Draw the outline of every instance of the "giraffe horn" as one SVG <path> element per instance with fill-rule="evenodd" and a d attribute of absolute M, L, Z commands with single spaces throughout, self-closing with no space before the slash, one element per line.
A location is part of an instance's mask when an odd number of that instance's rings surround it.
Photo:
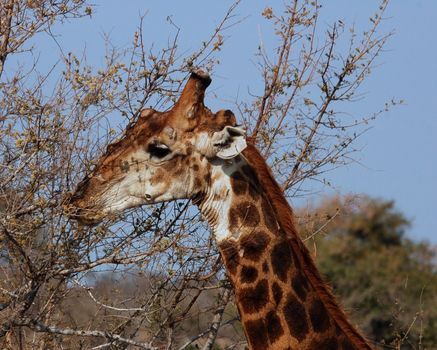
<path fill-rule="evenodd" d="M 173 110 L 179 118 L 183 116 L 188 119 L 193 119 L 197 116 L 197 112 L 204 107 L 203 102 L 206 88 L 210 85 L 211 81 L 209 74 L 201 70 L 193 70 L 185 86 L 179 99 L 173 108 Z"/>

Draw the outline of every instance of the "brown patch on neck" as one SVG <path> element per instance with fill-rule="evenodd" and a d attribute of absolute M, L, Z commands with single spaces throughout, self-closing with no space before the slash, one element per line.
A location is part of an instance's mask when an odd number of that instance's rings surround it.
<path fill-rule="evenodd" d="M 337 303 L 329 287 L 322 279 L 308 250 L 299 237 L 294 224 L 293 213 L 279 185 L 278 185 L 264 159 L 252 143 L 248 141 L 248 146 L 243 152 L 243 154 L 254 173 L 259 183 L 272 207 L 281 230 L 285 232 L 286 239 L 292 251 L 296 266 L 300 267 L 302 271 L 302 278 L 309 282 L 314 289 L 326 311 L 352 343 L 356 349 L 372 349 L 363 336 L 351 325 L 346 316 Z M 300 299 L 305 299 L 305 294 L 303 290 L 298 292 Z M 294 320 L 290 320 L 290 327 L 293 327 Z M 290 307 L 295 304 L 290 303 L 286 305 Z M 280 276 L 283 271 L 279 271 Z"/>

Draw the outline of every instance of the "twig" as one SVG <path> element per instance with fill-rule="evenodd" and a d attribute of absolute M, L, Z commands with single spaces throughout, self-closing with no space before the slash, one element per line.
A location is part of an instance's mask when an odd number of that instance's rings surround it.
<path fill-rule="evenodd" d="M 309 236 L 304 239 L 303 238 L 303 242 L 305 242 L 311 239 L 317 235 L 320 232 L 331 222 L 338 216 L 340 211 L 337 209 L 336 213 L 322 225 L 322 226 Z"/>

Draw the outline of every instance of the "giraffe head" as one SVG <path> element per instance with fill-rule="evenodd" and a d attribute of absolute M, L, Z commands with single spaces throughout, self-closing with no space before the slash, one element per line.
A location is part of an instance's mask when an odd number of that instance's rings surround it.
<path fill-rule="evenodd" d="M 136 123 L 128 127 L 123 138 L 119 141 L 110 145 L 104 155 L 98 160 L 95 168 L 79 185 L 69 201 L 67 208 L 70 215 L 85 223 L 91 224 L 100 222 L 105 216 L 145 204 L 151 204 L 176 199 L 193 198 L 205 191 L 210 178 L 210 163 L 235 158 L 246 146 L 244 130 L 237 126 L 235 117 L 231 111 L 223 109 L 213 114 L 203 103 L 205 91 L 212 79 L 203 72 L 197 71 L 192 73 L 179 99 L 171 109 L 165 112 L 159 112 L 152 109 L 145 109 Z"/>

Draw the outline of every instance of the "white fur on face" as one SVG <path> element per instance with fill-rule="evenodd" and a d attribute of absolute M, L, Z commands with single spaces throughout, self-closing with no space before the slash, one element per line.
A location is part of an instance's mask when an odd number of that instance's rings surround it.
<path fill-rule="evenodd" d="M 170 173 L 166 178 L 158 175 L 159 165 L 152 162 L 147 154 L 143 151 L 138 151 L 129 156 L 131 160 L 128 171 L 118 180 L 108 186 L 107 190 L 102 193 L 99 200 L 101 204 L 103 212 L 107 213 L 120 212 L 126 209 L 140 206 L 144 204 L 153 204 L 176 199 L 190 198 L 194 190 L 194 178 L 193 171 L 187 168 L 185 172 L 169 182 Z M 159 173 L 162 174 L 162 169 Z"/>
<path fill-rule="evenodd" d="M 142 164 L 141 165 L 141 170 L 137 172 L 136 170 L 131 169 L 119 180 L 109 186 L 100 196 L 100 202 L 103 207 L 103 212 L 108 213 L 117 212 L 143 204 L 146 200 L 145 194 L 147 181 L 151 176 L 151 171 Z"/>
<path fill-rule="evenodd" d="M 210 135 L 206 132 L 200 132 L 196 137 L 194 141 L 194 144 L 197 149 L 200 153 L 204 155 L 208 158 L 210 158 L 214 156 L 216 152 L 212 143 Z"/>

